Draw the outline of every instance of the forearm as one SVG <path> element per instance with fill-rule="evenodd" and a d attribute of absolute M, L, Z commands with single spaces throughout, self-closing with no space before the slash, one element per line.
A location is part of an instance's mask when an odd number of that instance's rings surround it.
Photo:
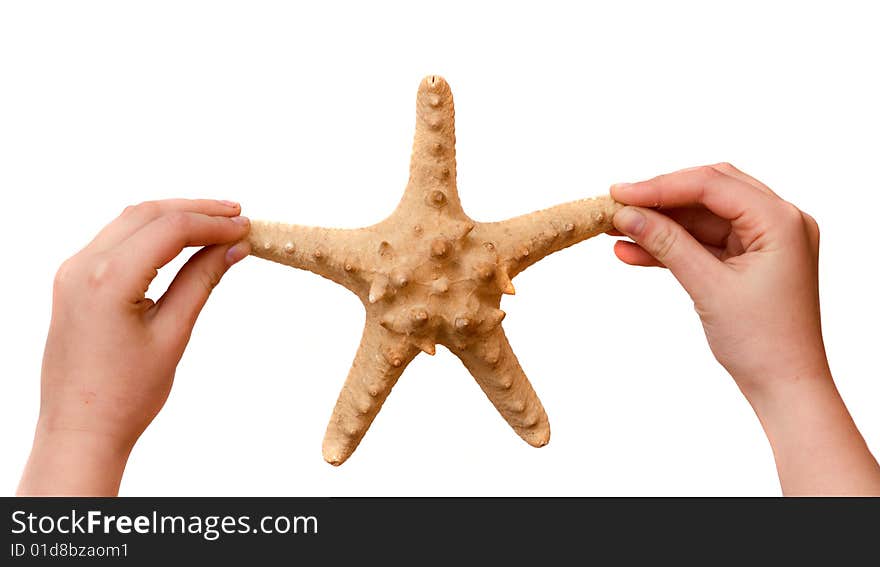
<path fill-rule="evenodd" d="M 17 494 L 21 496 L 113 496 L 117 495 L 130 448 L 119 444 L 113 440 L 75 431 L 58 430 L 50 431 L 38 425 L 31 453 L 18 488 Z"/>
<path fill-rule="evenodd" d="M 759 392 L 746 392 L 747 397 L 758 415 L 772 448 L 782 489 L 785 495 L 880 495 L 880 467 L 865 443 L 836 388 L 830 373 L 821 372 L 814 376 L 777 382 L 767 386 Z"/>

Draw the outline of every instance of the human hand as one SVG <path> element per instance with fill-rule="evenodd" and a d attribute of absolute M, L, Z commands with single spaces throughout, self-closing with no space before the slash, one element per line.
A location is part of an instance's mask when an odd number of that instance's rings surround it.
<path fill-rule="evenodd" d="M 613 220 L 615 228 L 634 242 L 617 241 L 614 252 L 625 264 L 667 267 L 691 296 L 715 358 L 726 368 L 754 408 L 771 442 L 785 494 L 880 494 L 880 469 L 868 450 L 835 387 L 827 361 L 821 329 L 818 283 L 819 228 L 815 220 L 775 194 L 768 186 L 724 162 L 680 171 L 637 183 L 612 185 L 611 197 L 627 206 L 618 211 Z"/>
<path fill-rule="evenodd" d="M 171 389 L 174 374 L 198 316 L 211 291 L 229 267 L 250 253 L 247 242 L 242 241 L 249 229 L 249 219 L 239 216 L 239 204 L 209 200 L 164 200 L 128 207 L 81 251 L 63 263 L 55 278 L 52 317 L 43 359 L 40 413 L 32 452 L 18 491 L 24 493 L 115 494 L 128 455 L 137 439 L 161 409 Z M 156 303 L 144 296 L 159 269 L 189 246 L 204 246 L 180 270 L 163 296 Z"/>
<path fill-rule="evenodd" d="M 623 209 L 614 217 L 615 227 L 636 242 L 619 241 L 614 250 L 619 259 L 631 265 L 668 267 L 691 296 L 704 328 L 712 352 L 745 392 L 756 390 L 770 382 L 828 375 L 828 370 L 820 324 L 818 285 L 819 228 L 815 220 L 772 192 L 767 186 L 726 163 L 683 170 L 638 183 L 612 186 L 611 194 L 619 202 L 636 206 Z"/>

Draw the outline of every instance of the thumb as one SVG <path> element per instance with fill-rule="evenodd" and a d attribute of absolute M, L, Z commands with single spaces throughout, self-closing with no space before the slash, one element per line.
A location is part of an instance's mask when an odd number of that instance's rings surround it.
<path fill-rule="evenodd" d="M 232 245 L 215 245 L 207 246 L 192 256 L 179 271 L 157 304 L 157 324 L 172 329 L 171 334 L 176 335 L 183 331 L 187 340 L 195 323 L 211 292 L 229 268 L 250 253 L 250 246 L 245 240 Z"/>
<path fill-rule="evenodd" d="M 668 268 L 692 297 L 713 279 L 713 274 L 723 266 L 714 255 L 705 248 L 679 224 L 667 216 L 653 210 L 640 207 L 626 206 L 618 211 L 613 218 L 615 228 L 632 239 L 659 262 Z"/>

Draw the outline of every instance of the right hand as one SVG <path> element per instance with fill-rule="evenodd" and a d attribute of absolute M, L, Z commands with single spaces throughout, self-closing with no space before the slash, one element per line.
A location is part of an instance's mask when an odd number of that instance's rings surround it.
<path fill-rule="evenodd" d="M 880 495 L 880 469 L 840 397 L 827 364 L 821 329 L 818 287 L 819 229 L 814 219 L 775 194 L 767 186 L 730 165 L 720 164 L 683 170 L 634 184 L 619 184 L 611 188 L 611 197 L 626 205 L 615 214 L 614 227 L 635 242 L 616 242 L 615 251 L 620 260 L 636 266 L 666 266 L 692 297 L 714 356 L 729 371 L 757 414 L 771 445 L 784 495 Z"/>
<path fill-rule="evenodd" d="M 821 330 L 818 287 L 819 228 L 815 220 L 775 194 L 769 187 L 732 166 L 726 163 L 681 170 L 633 184 L 617 184 L 611 188 L 611 197 L 627 206 L 613 217 L 615 228 L 635 242 L 620 241 L 615 244 L 615 253 L 624 263 L 640 266 L 663 266 L 669 268 L 692 298 L 703 325 L 712 352 L 747 396 L 769 387 L 801 380 L 830 379 Z"/>

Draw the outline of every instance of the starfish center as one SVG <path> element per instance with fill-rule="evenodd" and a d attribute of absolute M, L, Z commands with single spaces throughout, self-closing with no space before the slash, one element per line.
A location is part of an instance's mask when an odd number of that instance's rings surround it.
<path fill-rule="evenodd" d="M 410 233 L 417 243 L 414 247 L 412 241 L 396 246 L 391 236 L 380 241 L 380 251 L 369 294 L 370 309 L 375 310 L 383 327 L 423 351 L 434 354 L 436 344 L 442 344 L 451 349 L 463 349 L 496 328 L 504 318 L 504 312 L 498 309 L 500 298 L 508 283 L 494 244 L 481 242 L 471 234 L 475 224 L 468 220 L 455 220 L 442 217 L 430 222 L 428 218 L 413 226 Z"/>

